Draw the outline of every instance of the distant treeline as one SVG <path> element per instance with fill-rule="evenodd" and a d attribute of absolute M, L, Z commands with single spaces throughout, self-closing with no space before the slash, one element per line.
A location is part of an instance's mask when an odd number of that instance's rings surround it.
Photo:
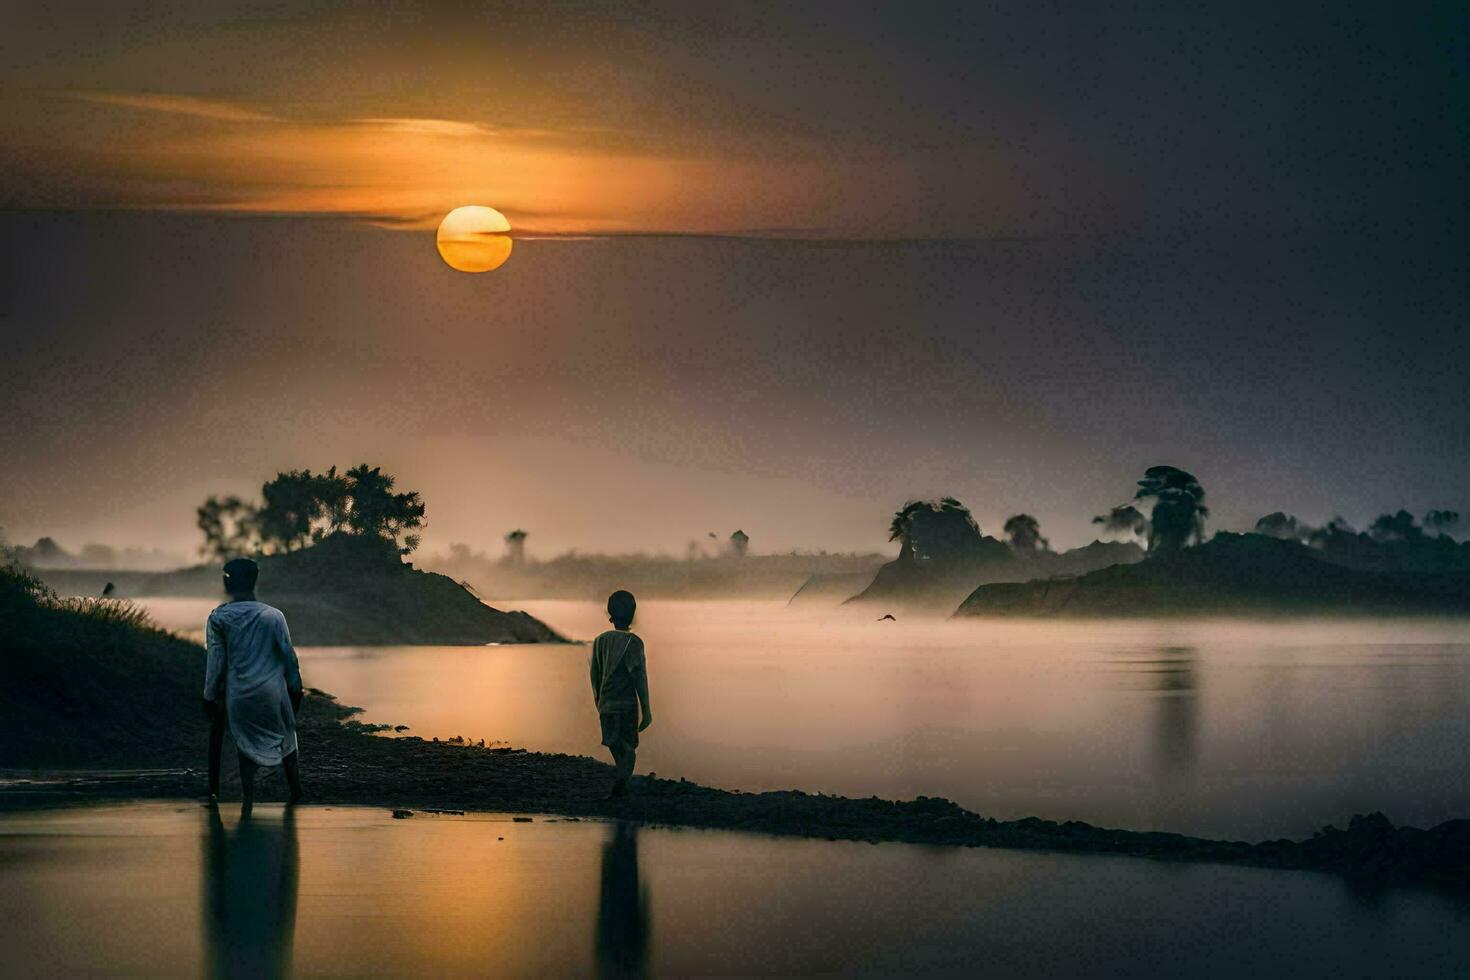
<path fill-rule="evenodd" d="M 512 553 L 500 559 L 458 544 L 447 553 L 420 560 L 425 567 L 467 583 L 486 598 L 579 598 L 603 599 L 613 588 L 627 588 L 641 596 L 671 598 L 747 597 L 788 598 L 813 574 L 873 574 L 886 558 L 878 554 L 791 553 L 772 555 L 750 555 L 739 550 L 681 557 L 642 554 L 614 555 L 568 553 L 545 561 L 528 560 Z"/>

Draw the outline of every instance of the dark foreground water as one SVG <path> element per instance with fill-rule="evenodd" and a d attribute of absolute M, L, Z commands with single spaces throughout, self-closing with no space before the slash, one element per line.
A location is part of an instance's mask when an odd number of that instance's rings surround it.
<path fill-rule="evenodd" d="M 787 609 L 781 602 L 654 602 L 640 606 L 636 628 L 646 639 L 657 722 L 645 735 L 639 769 L 738 790 L 789 789 L 902 798 L 936 794 L 998 819 L 1029 816 L 1245 839 L 1298 838 L 1357 813 L 1382 810 L 1397 822 L 1426 826 L 1470 813 L 1470 623 L 1390 620 L 1245 622 L 1162 620 L 1120 622 L 876 621 L 876 611 Z M 498 740 L 527 748 L 603 756 L 582 646 L 314 648 L 301 651 L 306 681 L 367 709 L 366 719 L 409 726 L 419 736 Z M 520 604 L 571 636 L 588 639 L 607 624 L 598 603 L 534 602 Z M 197 630 L 210 603 L 154 604 L 160 618 Z"/>
<path fill-rule="evenodd" d="M 726 832 L 655 829 L 538 817 L 528 824 L 501 815 L 429 816 L 400 820 L 374 809 L 263 807 L 244 825 L 230 807 L 221 816 L 194 804 L 136 804 L 0 815 L 0 941 L 6 976 L 70 974 L 149 975 L 534 975 L 910 973 L 1059 976 L 1362 975 L 1464 976 L 1470 969 L 1470 902 L 1418 890 L 1361 891 L 1331 876 L 1120 859 L 764 838 Z"/>

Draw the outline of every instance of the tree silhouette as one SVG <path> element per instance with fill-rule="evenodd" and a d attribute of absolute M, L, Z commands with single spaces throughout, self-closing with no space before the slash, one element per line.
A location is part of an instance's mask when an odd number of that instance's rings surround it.
<path fill-rule="evenodd" d="M 518 567 L 525 564 L 525 542 L 529 534 L 524 530 L 516 529 L 506 534 L 504 538 L 507 548 L 507 559 L 509 564 Z"/>
<path fill-rule="evenodd" d="M 1149 520 L 1131 503 L 1111 508 L 1108 514 L 1095 516 L 1091 523 L 1103 525 L 1104 532 L 1123 533 L 1134 536 L 1147 536 L 1149 531 Z"/>
<path fill-rule="evenodd" d="M 312 537 L 314 541 L 321 541 L 326 535 L 345 529 L 350 499 L 350 482 L 344 475 L 339 475 L 335 464 L 325 472 L 312 478 L 312 491 L 320 506 L 319 512 L 313 520 Z"/>
<path fill-rule="evenodd" d="M 257 527 L 264 546 L 272 550 L 291 551 L 303 546 L 312 538 L 313 525 L 323 516 L 324 506 L 319 494 L 318 478 L 307 469 L 282 472 L 262 486 L 262 504 L 256 514 Z"/>
<path fill-rule="evenodd" d="M 1003 526 L 1003 530 L 1010 540 L 1011 547 L 1018 552 L 1050 551 L 1048 540 L 1039 533 L 1039 520 L 1028 514 L 1022 513 L 1010 517 Z"/>
<path fill-rule="evenodd" d="M 1381 514 L 1369 526 L 1367 532 L 1370 537 L 1379 542 L 1413 541 L 1424 538 L 1424 531 L 1416 522 L 1412 514 L 1406 510 L 1402 509 L 1393 514 Z"/>
<path fill-rule="evenodd" d="M 412 552 L 419 544 L 419 537 L 415 532 L 424 525 L 425 507 L 418 492 L 394 493 L 395 478 L 364 463 L 346 471 L 348 509 L 346 515 L 346 527 L 354 533 L 393 542 L 403 555 Z"/>
<path fill-rule="evenodd" d="M 263 505 L 258 509 L 236 497 L 210 497 L 197 511 L 196 522 L 204 536 L 203 554 L 225 558 L 257 550 L 290 552 L 339 531 L 389 542 L 403 555 L 412 552 L 420 542 L 417 530 L 423 527 L 425 508 L 418 492 L 394 493 L 394 477 L 363 463 L 341 475 L 335 466 L 317 475 L 306 469 L 281 472 L 262 486 Z"/>
<path fill-rule="evenodd" d="M 1458 511 L 1436 509 L 1428 511 L 1423 522 L 1426 527 L 1438 533 L 1447 535 L 1452 534 L 1461 522 L 1461 516 Z"/>
<path fill-rule="evenodd" d="M 1200 483 L 1192 474 L 1172 466 L 1160 465 L 1147 468 L 1143 479 L 1139 480 L 1135 500 L 1153 499 L 1155 503 L 1149 520 L 1148 547 L 1151 552 L 1166 552 L 1180 550 L 1192 542 L 1197 543 L 1203 539 L 1203 522 L 1209 511 L 1203 504 L 1205 493 Z"/>
<path fill-rule="evenodd" d="M 254 551 L 258 543 L 255 508 L 234 495 L 221 498 L 211 495 L 196 511 L 196 523 L 204 537 L 201 553 L 209 557 L 225 559 Z"/>
<path fill-rule="evenodd" d="M 1264 516 L 1257 521 L 1254 529 L 1255 533 L 1286 540 L 1305 540 L 1312 532 L 1312 528 L 1291 515 L 1278 511 Z"/>
<path fill-rule="evenodd" d="M 729 542 L 731 554 L 738 558 L 742 558 L 747 555 L 749 546 L 749 537 L 741 530 L 738 529 L 730 535 Z"/>
<path fill-rule="evenodd" d="M 982 535 L 968 508 L 955 498 L 945 497 L 935 501 L 909 501 L 895 515 L 890 525 L 890 541 L 897 540 L 902 542 L 901 558 L 917 560 L 948 559 L 973 554 L 980 545 Z"/>

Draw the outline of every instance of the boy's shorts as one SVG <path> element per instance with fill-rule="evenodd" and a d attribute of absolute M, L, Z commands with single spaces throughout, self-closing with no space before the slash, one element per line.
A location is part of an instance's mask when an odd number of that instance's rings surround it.
<path fill-rule="evenodd" d="M 636 708 L 600 713 L 602 736 L 601 743 L 610 748 L 636 749 L 639 743 L 638 722 L 638 713 Z"/>

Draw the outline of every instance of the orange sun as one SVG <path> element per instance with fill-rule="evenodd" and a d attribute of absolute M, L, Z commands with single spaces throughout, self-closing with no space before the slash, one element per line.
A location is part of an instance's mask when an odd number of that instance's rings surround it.
<path fill-rule="evenodd" d="M 494 270 L 506 262 L 512 251 L 509 223 L 501 213 L 490 207 L 472 205 L 455 208 L 441 221 L 436 238 L 438 251 L 446 264 L 457 271 L 475 273 Z"/>

